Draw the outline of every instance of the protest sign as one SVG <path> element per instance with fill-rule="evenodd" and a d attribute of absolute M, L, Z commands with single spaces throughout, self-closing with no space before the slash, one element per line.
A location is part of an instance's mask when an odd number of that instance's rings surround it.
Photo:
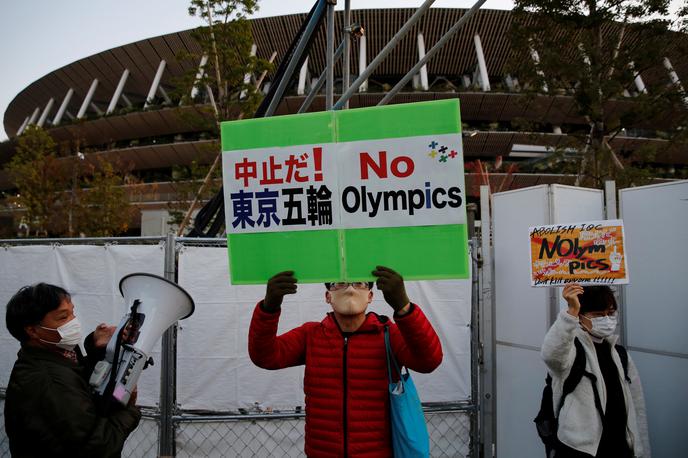
<path fill-rule="evenodd" d="M 223 179 L 231 279 L 234 284 L 264 283 L 275 272 L 293 269 L 301 282 L 368 280 L 376 265 L 386 265 L 400 272 L 408 279 L 467 278 L 468 268 L 463 161 L 458 100 L 443 101 L 228 122 L 222 124 Z"/>
<path fill-rule="evenodd" d="M 529 227 L 530 244 L 531 286 L 541 287 L 546 286 L 562 286 L 567 283 L 575 282 L 588 285 L 599 284 L 625 284 L 629 283 L 625 251 L 622 220 L 607 220 L 555 225 Z"/>

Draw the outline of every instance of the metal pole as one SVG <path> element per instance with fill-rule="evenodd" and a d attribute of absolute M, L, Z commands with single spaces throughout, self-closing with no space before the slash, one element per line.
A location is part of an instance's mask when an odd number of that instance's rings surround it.
<path fill-rule="evenodd" d="M 343 48 L 344 57 L 342 65 L 342 92 L 345 93 L 348 89 L 350 84 L 350 50 L 351 38 L 350 31 L 351 23 L 350 0 L 345 0 L 344 19 L 344 35 L 343 39 L 344 49 Z M 347 100 L 343 108 L 348 110 L 349 106 L 349 101 Z"/>
<path fill-rule="evenodd" d="M 426 0 L 406 23 L 401 28 L 366 68 L 351 85 L 348 90 L 344 93 L 333 107 L 334 110 L 341 109 L 344 105 L 353 95 L 358 89 L 362 82 L 366 80 L 387 56 L 396 46 L 400 40 L 404 37 L 427 10 L 428 10 L 435 0 Z"/>
<path fill-rule="evenodd" d="M 481 441 L 483 445 L 483 457 L 488 458 L 495 456 L 496 406 L 496 383 L 495 374 L 496 368 L 495 351 L 496 341 L 495 343 L 494 303 L 492 290 L 494 268 L 491 241 L 491 231 L 492 225 L 490 207 L 490 187 L 482 185 L 480 189 L 481 235 L 481 252 L 482 264 L 481 268 L 480 309 L 480 326 L 482 357 L 482 365 L 480 385 L 481 397 L 479 402 L 481 419 Z"/>
<path fill-rule="evenodd" d="M 166 330 L 162 337 L 161 350 L 160 408 L 159 451 L 159 457 L 172 457 L 176 455 L 175 444 L 175 430 L 173 420 L 176 409 L 176 352 L 177 324 L 176 322 Z M 164 278 L 176 283 L 176 251 L 174 234 L 168 233 L 166 239 L 165 247 Z"/>
<path fill-rule="evenodd" d="M 548 328 L 553 325 L 558 315 L 560 307 L 559 302 L 559 288 L 548 288 Z M 547 185 L 548 218 L 547 224 L 554 224 L 558 221 L 555 221 L 557 213 L 555 208 L 556 202 L 553 185 Z"/>
<path fill-rule="evenodd" d="M 316 96 L 319 92 L 325 82 L 327 71 L 325 68 L 316 82 L 312 87 L 308 95 L 299 109 L 296 113 L 302 113 L 306 111 Z M 333 61 L 336 63 L 342 54 L 344 48 L 343 41 L 339 46 L 335 52 Z"/>
<path fill-rule="evenodd" d="M 320 1 L 317 5 L 315 10 L 299 42 L 292 58 L 289 63 L 282 79 L 281 80 L 267 109 L 264 117 L 269 117 L 273 115 L 277 108 L 284 92 L 291 78 L 298 63 L 299 59 L 305 49 L 310 37 L 314 32 L 326 2 Z"/>
<path fill-rule="evenodd" d="M 477 405 L 479 401 L 478 381 L 479 361 L 479 328 L 478 323 L 479 317 L 478 313 L 479 289 L 479 274 L 478 243 L 476 238 L 472 238 L 469 242 L 469 248 L 472 262 L 471 265 L 471 277 L 472 281 L 471 298 L 471 361 L 471 399 L 473 404 Z M 479 438 L 479 426 L 478 411 L 474 410 L 470 418 L 471 428 L 470 436 L 471 440 L 470 449 L 472 458 L 478 458 Z"/>
<path fill-rule="evenodd" d="M 413 76 L 414 74 L 418 73 L 419 69 L 425 65 L 428 60 L 434 56 L 446 43 L 470 18 L 485 2 L 487 0 L 479 0 L 459 19 L 442 37 L 416 64 L 385 96 L 377 105 L 379 106 L 387 104 L 394 96 L 398 92 L 402 89 Z"/>
<path fill-rule="evenodd" d="M 336 0 L 328 0 L 327 9 L 327 29 L 326 70 L 327 74 L 326 81 L 326 110 L 331 110 L 332 108 L 334 95 L 334 14 L 334 9 L 336 4 Z"/>

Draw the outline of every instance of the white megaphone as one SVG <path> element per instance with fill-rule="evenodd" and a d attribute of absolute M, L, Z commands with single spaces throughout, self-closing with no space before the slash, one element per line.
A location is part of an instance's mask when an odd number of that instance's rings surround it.
<path fill-rule="evenodd" d="M 134 273 L 125 276 L 120 280 L 119 288 L 129 311 L 125 314 L 107 346 L 105 358 L 97 363 L 90 378 L 90 384 L 106 401 L 113 398 L 126 406 L 142 371 L 153 362 L 150 356 L 153 347 L 167 329 L 177 321 L 189 317 L 194 311 L 194 303 L 191 297 L 183 288 L 164 278 L 149 273 Z"/>

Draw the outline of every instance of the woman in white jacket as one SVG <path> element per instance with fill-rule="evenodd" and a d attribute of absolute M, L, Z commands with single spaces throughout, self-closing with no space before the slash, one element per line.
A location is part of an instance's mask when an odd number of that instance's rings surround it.
<path fill-rule="evenodd" d="M 571 370 L 575 356 L 574 338 L 579 340 L 585 352 L 586 366 L 585 370 L 593 375 L 603 415 L 596 408 L 592 378 L 583 377 L 574 390 L 566 397 L 563 405 L 558 413 L 558 439 L 561 444 L 556 453 L 555 457 L 611 457 L 615 458 L 650 457 L 650 450 L 642 388 L 637 370 L 629 354 L 628 361 L 628 381 L 625 376 L 623 366 L 615 346 L 619 336 L 614 334 L 617 322 L 617 303 L 609 286 L 592 286 L 584 287 L 572 282 L 564 287 L 563 296 L 568 304 L 568 309 L 562 311 L 546 335 L 542 347 L 542 357 L 552 377 L 553 406 L 559 405 L 564 383 Z"/>

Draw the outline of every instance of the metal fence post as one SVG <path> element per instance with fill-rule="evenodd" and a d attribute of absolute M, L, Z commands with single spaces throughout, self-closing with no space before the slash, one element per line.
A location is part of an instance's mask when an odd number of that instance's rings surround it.
<path fill-rule="evenodd" d="M 482 185 L 480 189 L 481 234 L 480 267 L 480 300 L 479 321 L 481 341 L 481 354 L 480 391 L 481 397 L 478 402 L 480 418 L 480 437 L 482 445 L 482 457 L 487 458 L 495 457 L 496 419 L 496 384 L 495 331 L 493 289 L 493 277 L 494 269 L 491 236 L 492 221 L 490 207 L 491 201 L 489 187 Z"/>
<path fill-rule="evenodd" d="M 161 355 L 160 400 L 159 404 L 160 414 L 159 441 L 159 457 L 176 457 L 175 442 L 175 430 L 173 419 L 176 409 L 176 358 L 177 324 L 176 322 L 166 330 L 162 337 L 161 348 Z M 172 233 L 168 233 L 166 239 L 165 248 L 164 275 L 167 280 L 176 282 L 176 236 Z"/>
<path fill-rule="evenodd" d="M 480 410 L 478 406 L 480 402 L 478 384 L 480 352 L 479 345 L 479 293 L 480 295 L 479 282 L 480 262 L 478 256 L 479 251 L 477 238 L 473 238 L 469 240 L 469 247 L 471 259 L 471 369 L 471 402 L 474 408 L 470 420 L 470 455 L 474 458 L 478 458 L 479 453 L 480 435 L 479 425 L 480 425 L 479 416 Z"/>

